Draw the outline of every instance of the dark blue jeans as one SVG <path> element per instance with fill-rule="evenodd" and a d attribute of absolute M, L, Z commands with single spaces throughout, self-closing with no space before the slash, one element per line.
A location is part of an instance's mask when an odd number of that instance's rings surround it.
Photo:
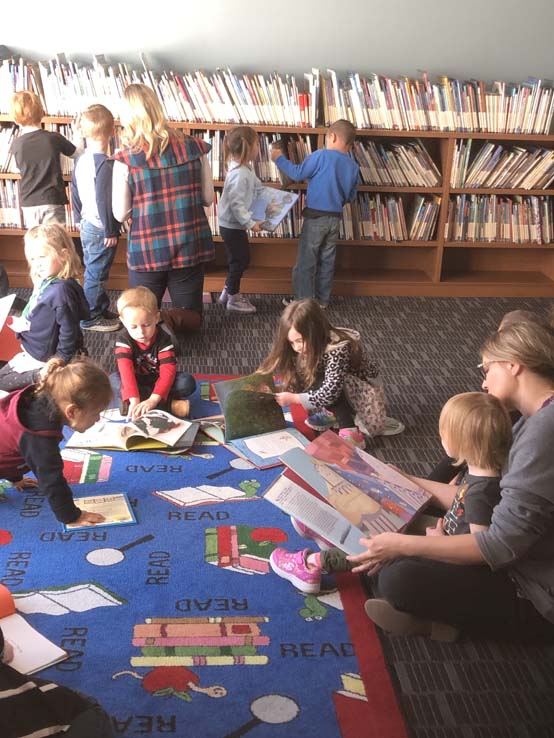
<path fill-rule="evenodd" d="M 160 307 L 166 288 L 169 292 L 173 307 L 185 308 L 201 313 L 203 308 L 204 263 L 191 267 L 187 267 L 165 271 L 153 271 L 149 272 L 130 270 L 128 279 L 130 287 L 143 286 L 149 288 L 156 296 Z"/>
<path fill-rule="evenodd" d="M 178 371 L 167 401 L 161 400 L 157 408 L 166 411 L 170 411 L 171 400 L 179 399 L 183 399 L 191 395 L 196 390 L 196 383 L 194 377 L 189 373 Z M 152 393 L 157 377 L 146 375 L 144 376 L 136 376 L 140 399 L 142 401 L 150 397 Z M 115 372 L 110 375 L 110 383 L 116 399 L 121 401 L 121 379 L 119 373 Z"/>
<path fill-rule="evenodd" d="M 298 248 L 297 260 L 292 273 L 293 290 L 295 299 L 310 298 L 315 298 L 319 303 L 327 305 L 330 301 L 334 275 L 337 239 L 339 235 L 340 219 L 335 216 L 324 216 L 317 218 L 305 218 L 302 226 Z"/>
<path fill-rule="evenodd" d="M 83 287 L 90 311 L 90 320 L 81 321 L 81 327 L 86 327 L 91 325 L 105 313 L 109 306 L 109 299 L 105 289 L 104 284 L 108 277 L 111 266 L 115 257 L 116 247 L 107 248 L 104 244 L 104 230 L 97 227 L 86 221 L 82 221 L 80 225 L 80 235 L 83 252 L 83 258 L 85 266 L 84 281 Z"/>

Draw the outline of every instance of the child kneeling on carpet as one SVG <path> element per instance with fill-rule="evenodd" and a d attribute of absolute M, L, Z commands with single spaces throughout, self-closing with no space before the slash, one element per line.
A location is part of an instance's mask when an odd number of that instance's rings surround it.
<path fill-rule="evenodd" d="M 500 500 L 500 473 L 507 459 L 512 437 L 512 426 L 509 414 L 496 397 L 479 392 L 469 392 L 452 396 L 443 407 L 439 420 L 439 432 L 442 445 L 448 455 L 454 459 L 456 465 L 467 464 L 467 469 L 456 485 L 409 477 L 432 494 L 434 504 L 447 511 L 443 517 L 420 516 L 409 527 L 409 533 L 424 532 L 428 536 L 458 535 L 486 530 L 489 526 L 494 508 Z M 307 549 L 292 553 L 280 548 L 274 549 L 269 560 L 275 574 L 292 582 L 297 589 L 307 593 L 315 593 L 320 590 L 322 573 L 349 572 L 358 565 L 337 548 L 296 519 L 291 518 L 292 525 L 301 537 L 313 539 L 322 551 L 317 552 Z M 424 528 L 424 522 L 433 523 Z"/>
<path fill-rule="evenodd" d="M 284 391 L 276 394 L 276 402 L 283 407 L 299 403 L 308 411 L 307 426 L 319 432 L 338 425 L 340 437 L 362 448 L 366 444 L 360 428 L 369 436 L 398 433 L 405 428 L 400 422 L 386 417 L 384 390 L 377 365 L 368 359 L 357 331 L 332 326 L 316 300 L 308 298 L 290 303 L 282 313 L 271 352 L 257 371 L 266 373 L 271 372 L 281 375 Z"/>
<path fill-rule="evenodd" d="M 65 366 L 62 359 L 52 358 L 42 370 L 39 383 L 13 392 L 0 399 L 0 423 L 3 431 L 0 435 L 0 479 L 7 479 L 20 491 L 37 486 L 47 497 L 51 508 L 58 521 L 66 524 L 89 525 L 104 521 L 104 517 L 100 514 L 83 512 L 75 505 L 72 492 L 63 475 L 63 462 L 58 445 L 63 438 L 62 429 L 65 424 L 77 432 L 84 432 L 100 419 L 100 414 L 109 404 L 112 398 L 112 392 L 108 377 L 103 370 L 87 359 L 74 360 Z M 29 469 L 35 474 L 36 480 L 22 476 Z"/>
<path fill-rule="evenodd" d="M 116 302 L 120 319 L 124 327 L 116 336 L 115 355 L 118 371 L 109 377 L 116 397 L 121 399 L 120 407 L 121 413 L 134 420 L 155 408 L 168 411 L 180 418 L 188 417 L 190 408 L 189 401 L 185 399 L 195 391 L 196 383 L 191 374 L 177 371 L 175 346 L 172 339 L 159 323 L 160 313 L 156 297 L 152 291 L 142 285 L 124 291 Z"/>

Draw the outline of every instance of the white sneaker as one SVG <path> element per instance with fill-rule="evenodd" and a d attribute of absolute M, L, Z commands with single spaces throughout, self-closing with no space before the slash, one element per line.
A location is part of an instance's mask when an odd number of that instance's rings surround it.
<path fill-rule="evenodd" d="M 379 435 L 388 436 L 396 435 L 402 433 L 405 429 L 405 425 L 400 421 L 396 419 L 387 416 L 385 420 L 385 426 L 383 430 Z"/>
<path fill-rule="evenodd" d="M 256 313 L 256 307 L 250 302 L 246 296 L 239 293 L 235 295 L 228 295 L 226 309 L 229 311 L 238 312 L 246 314 Z"/>
<path fill-rule="evenodd" d="M 228 295 L 227 286 L 224 286 L 223 290 L 222 291 L 217 300 L 219 304 L 223 305 L 227 305 L 226 304 L 228 300 Z"/>

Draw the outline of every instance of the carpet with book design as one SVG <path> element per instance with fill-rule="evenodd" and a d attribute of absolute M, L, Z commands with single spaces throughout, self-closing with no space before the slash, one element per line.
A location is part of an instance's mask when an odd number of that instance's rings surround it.
<path fill-rule="evenodd" d="M 305 546 L 284 514 L 260 496 L 282 469 L 257 470 L 206 437 L 183 457 L 143 452 L 75 451 L 68 452 L 64 470 L 76 497 L 121 492 L 128 494 L 137 524 L 67 531 L 54 519 L 44 495 L 31 489 L 22 494 L 6 484 L 0 490 L 0 580 L 13 594 L 17 609 L 31 625 L 69 653 L 70 657 L 39 674 L 96 697 L 112 717 L 115 734 L 208 738 L 305 736 L 309 738 L 405 738 L 406 732 L 374 628 L 363 613 L 365 594 L 356 575 L 329 576 L 320 595 L 304 595 L 270 572 L 269 555 L 280 544 L 294 551 Z M 203 377 L 192 401 L 192 417 L 214 415 L 219 408 L 210 401 L 210 378 Z M 301 410 L 291 418 L 299 429 L 306 431 Z"/>

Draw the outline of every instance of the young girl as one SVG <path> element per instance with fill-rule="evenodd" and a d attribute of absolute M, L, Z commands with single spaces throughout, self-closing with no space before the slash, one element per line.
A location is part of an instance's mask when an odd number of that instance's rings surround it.
<path fill-rule="evenodd" d="M 383 432 L 386 420 L 397 424 L 397 433 L 404 429 L 401 423 L 385 418 L 385 397 L 377 365 L 369 360 L 360 342 L 359 333 L 354 330 L 332 326 L 318 303 L 312 298 L 292 302 L 283 311 L 271 352 L 259 369 L 260 372 L 273 372 L 281 375 L 284 391 L 276 394 L 276 400 L 281 407 L 300 403 L 310 414 L 305 424 L 316 430 L 324 430 L 337 424 L 340 436 L 357 446 L 363 447 L 365 442 L 362 434 L 355 424 L 355 416 L 370 437 Z"/>
<path fill-rule="evenodd" d="M 95 513 L 81 512 L 74 503 L 72 492 L 63 475 L 63 463 L 59 449 L 59 443 L 62 439 L 62 428 L 65 424 L 77 432 L 84 432 L 100 419 L 98 414 L 108 406 L 113 394 L 108 378 L 104 371 L 88 360 L 75 360 L 66 365 L 61 358 L 53 358 L 44 367 L 39 383 L 11 393 L 0 399 L 0 420 L 4 431 L 0 435 L 0 478 L 5 478 L 21 491 L 27 488 L 38 486 L 47 497 L 54 514 L 60 522 L 86 525 L 102 522 L 103 517 Z M 34 471 L 36 481 L 22 476 L 28 470 Z"/>
<path fill-rule="evenodd" d="M 23 349 L 0 370 L 0 389 L 9 392 L 26 386 L 37 380 L 40 370 L 48 359 L 56 355 L 66 363 L 83 349 L 83 338 L 79 321 L 89 319 L 89 310 L 83 290 L 77 280 L 81 267 L 71 239 L 64 228 L 57 224 L 34 226 L 25 235 L 25 253 L 34 287 L 31 297 L 21 316 L 13 319 L 10 326 L 16 333 Z"/>
<path fill-rule="evenodd" d="M 440 519 L 423 516 L 410 526 L 410 532 L 423 531 L 422 521 L 434 522 L 425 529 L 426 536 L 458 535 L 488 530 L 493 510 L 500 500 L 500 473 L 507 460 L 512 437 L 512 426 L 509 414 L 496 397 L 479 392 L 470 392 L 452 396 L 444 406 L 439 419 L 439 432 L 442 445 L 458 466 L 467 463 L 467 469 L 456 486 L 409 477 L 432 494 L 435 504 L 448 512 Z M 302 591 L 312 593 L 319 592 L 322 573 L 350 571 L 358 565 L 348 560 L 344 553 L 297 520 L 291 519 L 294 528 L 302 537 L 314 539 L 322 550 L 314 553 L 309 548 L 292 554 L 283 549 L 274 549 L 270 561 L 273 571 L 291 582 Z"/>
<path fill-rule="evenodd" d="M 253 171 L 251 163 L 257 156 L 259 149 L 258 137 L 256 132 L 248 126 L 237 126 L 226 133 L 223 144 L 224 156 L 228 169 L 218 209 L 219 228 L 225 247 L 228 263 L 228 273 L 225 286 L 218 300 L 220 304 L 226 305 L 228 311 L 244 313 L 255 313 L 256 309 L 246 296 L 240 294 L 240 280 L 250 261 L 250 251 L 247 230 L 251 230 L 255 233 L 259 233 L 262 221 L 255 221 L 252 217 L 251 206 L 263 186 Z"/>

